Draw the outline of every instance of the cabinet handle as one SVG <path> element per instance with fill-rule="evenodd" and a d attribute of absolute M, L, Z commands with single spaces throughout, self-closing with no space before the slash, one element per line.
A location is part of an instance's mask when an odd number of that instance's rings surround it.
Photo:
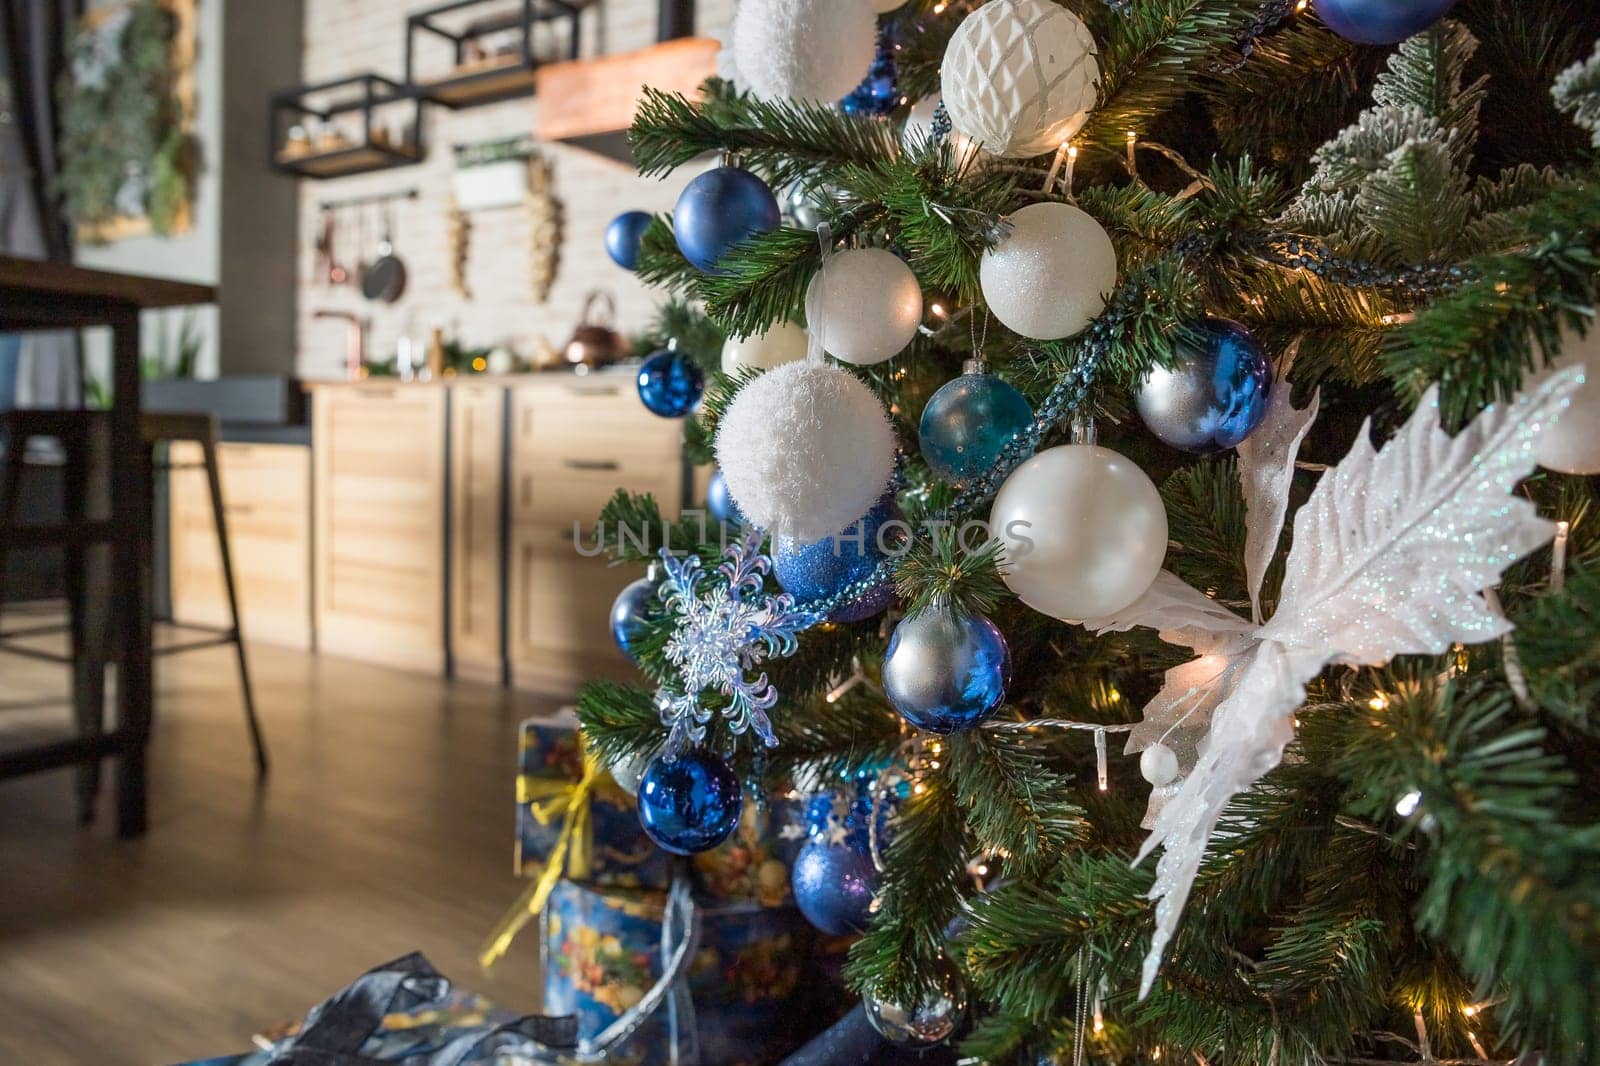
<path fill-rule="evenodd" d="M 590 386 L 568 385 L 566 391 L 575 395 L 586 396 L 613 396 L 621 394 L 621 388 L 614 386 Z"/>
<path fill-rule="evenodd" d="M 583 460 L 571 458 L 564 460 L 564 465 L 570 469 L 588 471 L 616 471 L 620 469 L 620 465 L 617 461 L 607 460 Z"/>

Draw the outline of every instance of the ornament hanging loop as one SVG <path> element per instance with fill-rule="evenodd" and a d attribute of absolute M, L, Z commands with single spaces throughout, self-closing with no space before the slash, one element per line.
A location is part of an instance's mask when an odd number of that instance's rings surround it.
<path fill-rule="evenodd" d="M 807 290 L 805 301 L 805 307 L 808 329 L 807 361 L 814 364 L 824 363 L 826 351 L 825 344 L 826 318 L 815 305 L 821 302 L 826 285 L 824 274 L 829 260 L 834 253 L 834 243 L 830 224 L 825 220 L 818 223 L 816 232 L 819 248 L 819 268 Z"/>
<path fill-rule="evenodd" d="M 1082 446 L 1093 446 L 1097 444 L 1098 437 L 1095 422 L 1091 417 L 1083 416 L 1074 417 L 1071 427 L 1071 444 Z"/>
<path fill-rule="evenodd" d="M 737 168 L 742 167 L 743 162 L 741 153 L 733 149 L 725 149 L 720 150 L 719 159 L 719 164 L 723 167 L 732 167 Z"/>

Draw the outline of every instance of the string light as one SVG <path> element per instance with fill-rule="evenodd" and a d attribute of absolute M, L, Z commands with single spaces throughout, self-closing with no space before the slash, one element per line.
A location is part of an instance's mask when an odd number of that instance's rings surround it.
<path fill-rule="evenodd" d="M 1380 712 L 1385 710 L 1389 707 L 1389 702 L 1386 696 L 1381 693 L 1377 693 L 1368 700 L 1368 705 L 1370 709 L 1376 712 Z"/>
<path fill-rule="evenodd" d="M 1570 533 L 1570 521 L 1563 520 L 1556 523 L 1556 532 L 1553 546 L 1550 583 L 1551 591 L 1558 594 L 1564 590 L 1569 537 Z"/>
<path fill-rule="evenodd" d="M 1420 790 L 1413 789 L 1400 797 L 1395 804 L 1394 809 L 1396 813 L 1402 817 L 1410 817 L 1419 807 L 1422 797 Z"/>

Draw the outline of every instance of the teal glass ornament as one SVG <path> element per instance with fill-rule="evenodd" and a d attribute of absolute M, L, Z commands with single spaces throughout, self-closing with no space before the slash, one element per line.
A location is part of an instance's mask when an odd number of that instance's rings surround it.
<path fill-rule="evenodd" d="M 1021 393 L 1000 378 L 984 371 L 981 361 L 969 361 L 963 375 L 946 383 L 932 396 L 925 407 L 919 425 L 919 441 L 922 455 L 934 473 L 948 482 L 962 484 L 993 469 L 1004 447 L 1033 421 L 1033 411 Z"/>

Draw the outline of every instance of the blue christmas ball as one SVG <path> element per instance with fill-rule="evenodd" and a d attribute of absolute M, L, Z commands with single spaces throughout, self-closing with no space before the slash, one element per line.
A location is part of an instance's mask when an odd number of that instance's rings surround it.
<path fill-rule="evenodd" d="M 879 886 L 879 876 L 868 854 L 862 849 L 846 844 L 831 844 L 823 839 L 813 839 L 802 848 L 791 869 L 791 886 L 796 904 L 808 921 L 824 933 L 835 936 L 864 931 L 870 912 L 870 906 Z"/>
<path fill-rule="evenodd" d="M 727 761 L 716 755 L 696 748 L 676 757 L 661 754 L 651 761 L 640 780 L 637 794 L 640 822 L 647 835 L 664 850 L 684 856 L 716 848 L 734 832 L 742 812 L 742 792 L 739 778 Z"/>
<path fill-rule="evenodd" d="M 1180 332 L 1177 347 L 1178 362 L 1172 368 L 1154 367 L 1145 378 L 1137 397 L 1138 409 L 1147 427 L 1167 445 L 1195 454 L 1212 454 L 1235 447 L 1254 431 L 1266 414 L 1272 383 L 1273 371 L 1264 349 L 1243 325 L 1225 318 L 1208 318 Z"/>
<path fill-rule="evenodd" d="M 874 59 L 863 81 L 839 102 L 840 111 L 848 115 L 883 117 L 892 113 L 901 104 L 901 94 L 897 83 L 898 74 L 893 37 L 886 23 L 880 31 Z"/>
<path fill-rule="evenodd" d="M 610 614 L 610 624 L 613 637 L 620 649 L 636 662 L 638 658 L 634 648 L 635 641 L 641 637 L 647 623 L 653 615 L 657 596 L 657 582 L 647 577 L 638 579 L 624 588 L 614 601 Z"/>
<path fill-rule="evenodd" d="M 641 365 L 637 379 L 638 391 L 642 402 L 654 414 L 667 418 L 679 418 L 688 415 L 699 402 L 704 388 L 703 372 L 690 358 L 672 348 L 656 351 Z"/>
<path fill-rule="evenodd" d="M 718 469 L 713 472 L 707 487 L 707 508 L 716 521 L 742 527 L 748 524 L 734 500 L 721 471 Z"/>
<path fill-rule="evenodd" d="M 1454 5 L 1457 0 L 1315 0 L 1316 13 L 1328 27 L 1341 36 L 1355 43 L 1378 45 L 1395 44 L 1423 31 L 1444 16 Z"/>
<path fill-rule="evenodd" d="M 918 430 L 921 452 L 933 471 L 948 482 L 963 483 L 994 468 L 1005 445 L 1032 422 L 1033 410 L 1020 392 L 993 374 L 967 373 L 945 384 L 931 397 L 923 412 Z"/>
<path fill-rule="evenodd" d="M 948 610 L 935 607 L 901 620 L 892 635 L 883 661 L 882 682 L 891 704 L 910 723 L 920 729 L 941 734 L 964 732 L 978 725 L 1004 702 L 1010 667 L 1008 646 L 1001 631 L 988 619 L 976 615 L 958 616 Z"/>
<path fill-rule="evenodd" d="M 702 173 L 689 182 L 676 202 L 672 221 L 676 242 L 686 258 L 700 271 L 715 272 L 717 261 L 735 244 L 752 236 L 777 229 L 780 219 L 779 205 L 770 188 L 756 175 L 741 168 L 724 166 Z"/>
<path fill-rule="evenodd" d="M 642 211 L 627 211 L 617 216 L 609 223 L 604 236 L 605 248 L 611 259 L 618 265 L 628 270 L 634 270 L 637 266 L 641 241 L 652 220 L 652 215 Z"/>
<path fill-rule="evenodd" d="M 888 494 L 863 517 L 838 534 L 809 544 L 787 537 L 777 536 L 772 554 L 774 573 L 783 589 L 802 605 L 832 597 L 850 584 L 870 577 L 885 558 L 885 548 L 893 549 L 897 544 L 895 528 L 884 529 L 885 524 L 899 519 L 893 496 Z M 892 581 L 885 581 L 827 615 L 833 622 L 853 622 L 868 618 L 887 608 L 895 599 Z"/>

